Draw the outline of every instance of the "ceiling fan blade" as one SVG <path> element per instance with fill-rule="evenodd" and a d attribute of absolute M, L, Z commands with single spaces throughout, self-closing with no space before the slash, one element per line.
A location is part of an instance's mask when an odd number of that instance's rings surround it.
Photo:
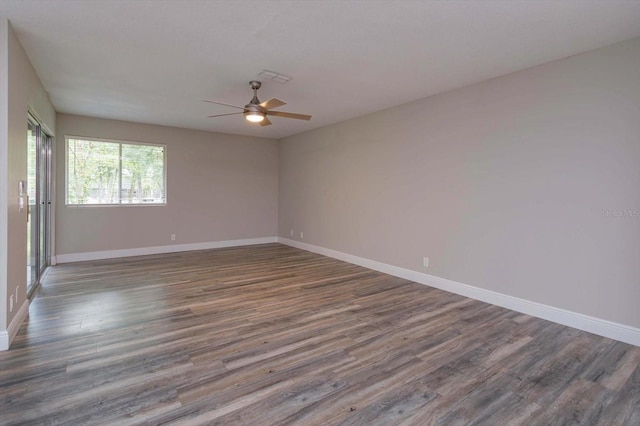
<path fill-rule="evenodd" d="M 259 105 L 266 109 L 271 109 L 286 105 L 286 102 L 283 101 L 276 98 L 272 98 L 268 100 L 261 103 Z"/>
<path fill-rule="evenodd" d="M 272 124 L 270 120 L 265 116 L 263 120 L 258 123 L 261 126 L 267 126 Z"/>
<path fill-rule="evenodd" d="M 212 115 L 206 116 L 210 118 L 217 117 L 233 115 L 244 114 L 244 112 L 237 112 L 233 113 L 229 113 L 223 114 Z"/>
<path fill-rule="evenodd" d="M 311 119 L 311 115 L 300 114 L 287 112 L 279 111 L 267 111 L 266 113 L 267 115 L 276 116 L 287 118 L 297 119 L 302 120 L 309 120 Z"/>
<path fill-rule="evenodd" d="M 201 101 L 211 103 L 219 105 L 227 106 L 244 110 L 246 108 L 237 106 L 224 103 L 213 101 L 207 100 L 203 100 Z"/>

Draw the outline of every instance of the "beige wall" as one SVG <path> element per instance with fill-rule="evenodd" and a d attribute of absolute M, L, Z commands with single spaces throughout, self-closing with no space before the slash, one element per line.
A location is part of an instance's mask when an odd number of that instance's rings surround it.
<path fill-rule="evenodd" d="M 497 292 L 632 326 L 640 327 L 640 99 L 640 39 L 636 39 L 289 138 L 280 142 L 279 235 L 288 239 L 293 228 L 296 241 L 303 230 L 303 242 L 426 273 Z M 422 267 L 423 256 L 430 257 L 430 267 Z"/>
<path fill-rule="evenodd" d="M 27 147 L 26 143 L 28 112 L 33 112 L 51 132 L 55 132 L 55 111 L 36 73 L 6 20 L 0 18 L 0 83 L 2 87 L 0 94 L 2 124 L 0 128 L 0 174 L 0 250 L 0 331 L 6 330 L 26 298 L 26 266 L 27 262 L 26 243 L 27 233 L 26 212 L 19 209 L 18 182 L 27 179 Z M 9 312 L 9 295 L 17 295 L 17 301 L 14 305 L 13 312 Z"/>
<path fill-rule="evenodd" d="M 264 138 L 245 137 L 63 114 L 58 114 L 57 163 L 58 175 L 56 205 L 56 255 L 73 254 L 97 251 L 138 248 L 275 236 L 277 231 L 278 141 Z M 167 189 L 168 201 L 166 206 L 72 207 L 65 205 L 64 175 L 65 161 L 65 135 L 91 137 L 161 144 L 167 144 Z M 176 241 L 170 241 L 170 234 L 176 234 Z"/>

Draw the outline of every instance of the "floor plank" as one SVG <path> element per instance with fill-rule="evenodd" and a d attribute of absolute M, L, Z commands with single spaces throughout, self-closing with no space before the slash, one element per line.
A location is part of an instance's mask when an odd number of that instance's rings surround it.
<path fill-rule="evenodd" d="M 283 245 L 261 245 L 65 264 L 52 267 L 31 305 L 29 318 L 19 331 L 9 351 L 0 353 L 0 425 L 44 424 L 311 425 L 547 424 L 640 425 L 640 348 L 632 346 Z"/>

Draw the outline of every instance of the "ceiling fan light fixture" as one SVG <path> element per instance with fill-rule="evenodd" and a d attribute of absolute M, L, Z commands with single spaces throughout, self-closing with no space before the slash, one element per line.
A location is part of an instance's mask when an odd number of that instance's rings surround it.
<path fill-rule="evenodd" d="M 264 120 L 265 116 L 262 112 L 256 111 L 248 111 L 244 113 L 246 120 L 247 120 L 254 123 L 258 123 Z"/>

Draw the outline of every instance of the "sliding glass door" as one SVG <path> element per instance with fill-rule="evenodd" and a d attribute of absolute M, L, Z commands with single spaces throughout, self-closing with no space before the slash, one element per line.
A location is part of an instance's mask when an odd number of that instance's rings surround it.
<path fill-rule="evenodd" d="M 50 215 L 51 211 L 50 192 L 51 173 L 50 169 L 51 161 L 51 138 L 46 134 L 35 120 L 30 119 L 28 123 L 27 142 L 27 172 L 26 193 L 28 197 L 27 230 L 27 283 L 28 293 L 32 292 L 50 261 L 49 241 L 50 237 Z"/>
<path fill-rule="evenodd" d="M 33 287 L 38 278 L 37 269 L 36 249 L 37 245 L 37 222 L 33 220 L 36 199 L 37 167 L 37 125 L 31 122 L 28 123 L 27 144 L 27 185 L 26 185 L 27 199 L 27 290 Z"/>

